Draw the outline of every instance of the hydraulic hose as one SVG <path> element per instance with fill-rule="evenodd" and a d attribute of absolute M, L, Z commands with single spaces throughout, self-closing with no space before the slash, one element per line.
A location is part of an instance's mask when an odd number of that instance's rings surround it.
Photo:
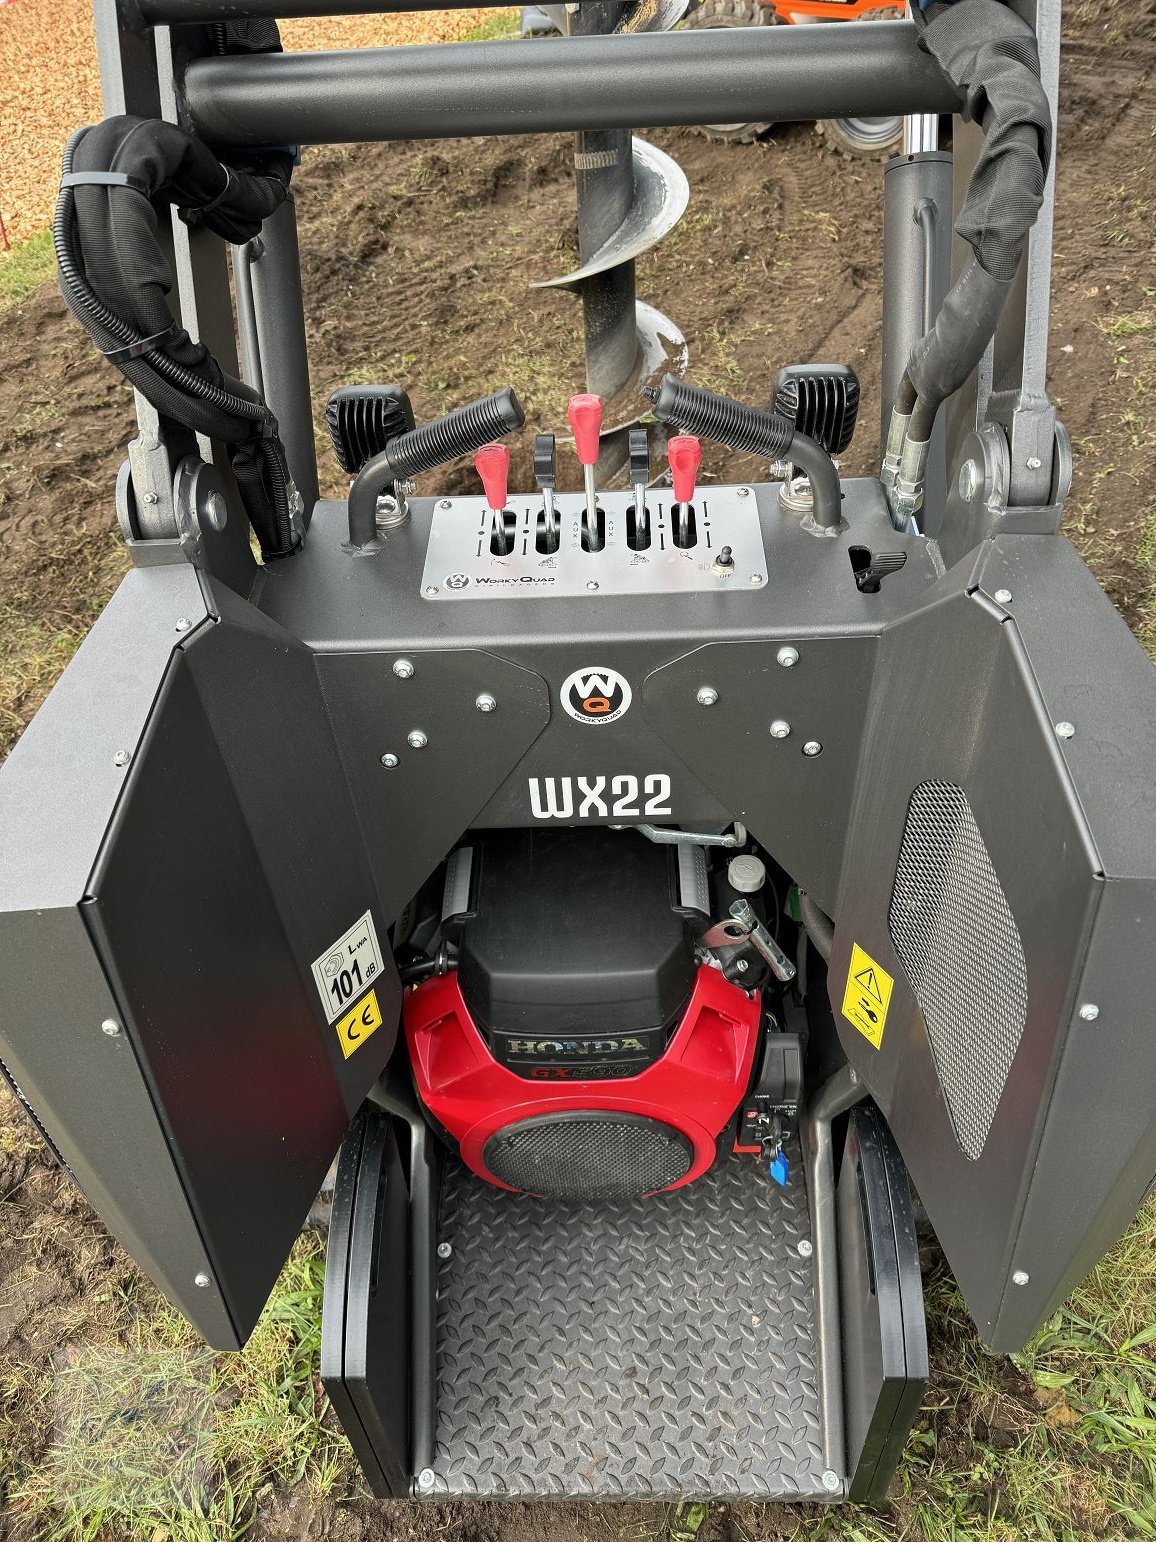
<path fill-rule="evenodd" d="M 825 962 L 829 962 L 833 948 L 834 934 L 834 923 L 810 896 L 800 889 L 798 893 L 800 913 L 807 936 Z"/>
<path fill-rule="evenodd" d="M 523 426 L 526 414 L 512 389 L 507 386 L 487 397 L 455 409 L 436 420 L 399 435 L 365 464 L 351 485 L 348 504 L 349 547 L 361 550 L 377 547 L 376 512 L 378 499 L 393 485 L 465 455 Z"/>
<path fill-rule="evenodd" d="M 841 494 L 838 472 L 830 456 L 813 438 L 798 431 L 790 419 L 757 409 L 690 384 L 668 373 L 657 388 L 644 392 L 652 402 L 656 419 L 709 441 L 774 460 L 788 459 L 807 474 L 813 491 L 813 525 L 822 533 L 835 533 L 841 526 Z"/>

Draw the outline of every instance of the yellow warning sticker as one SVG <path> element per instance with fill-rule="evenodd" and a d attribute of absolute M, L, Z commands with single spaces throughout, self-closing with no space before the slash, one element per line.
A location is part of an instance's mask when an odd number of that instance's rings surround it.
<path fill-rule="evenodd" d="M 383 1023 L 375 992 L 371 990 L 352 1010 L 336 1022 L 335 1027 L 344 1057 L 348 1059 L 361 1044 Z"/>
<path fill-rule="evenodd" d="M 852 949 L 849 971 L 842 1006 L 842 1013 L 853 1025 L 876 1049 L 880 1047 L 894 983 L 893 977 L 879 965 L 856 943 Z"/>

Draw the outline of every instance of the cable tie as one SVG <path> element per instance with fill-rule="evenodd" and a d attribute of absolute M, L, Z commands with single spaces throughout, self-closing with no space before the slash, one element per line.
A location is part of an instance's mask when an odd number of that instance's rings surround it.
<path fill-rule="evenodd" d="M 127 187 L 147 197 L 151 196 L 149 187 L 142 179 L 123 172 L 107 171 L 94 171 L 90 172 L 70 172 L 61 177 L 61 188 L 85 186 Z"/>
<path fill-rule="evenodd" d="M 177 336 L 180 330 L 177 323 L 173 322 L 163 331 L 112 350 L 100 350 L 111 363 L 117 364 L 133 359 L 160 348 Z"/>

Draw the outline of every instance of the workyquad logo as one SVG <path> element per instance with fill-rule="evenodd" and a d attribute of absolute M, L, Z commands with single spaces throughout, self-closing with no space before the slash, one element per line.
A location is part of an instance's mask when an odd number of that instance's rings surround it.
<path fill-rule="evenodd" d="M 444 582 L 447 589 L 454 590 L 460 590 L 466 588 L 470 583 L 470 579 L 469 575 L 461 573 L 452 573 L 445 578 Z"/>
<path fill-rule="evenodd" d="M 564 709 L 576 721 L 589 724 L 602 725 L 616 721 L 624 715 L 631 705 L 632 695 L 628 681 L 617 671 L 602 667 L 587 667 L 573 672 L 564 682 L 561 689 L 561 698 Z"/>

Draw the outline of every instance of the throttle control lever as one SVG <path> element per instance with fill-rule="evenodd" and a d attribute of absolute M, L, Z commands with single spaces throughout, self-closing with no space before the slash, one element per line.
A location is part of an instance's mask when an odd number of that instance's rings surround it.
<path fill-rule="evenodd" d="M 771 459 L 789 459 L 809 476 L 813 493 L 813 514 L 803 524 L 812 535 L 833 536 L 842 529 L 840 480 L 832 459 L 814 439 L 798 431 L 790 419 L 779 417 L 687 383 L 668 373 L 659 386 L 645 391 L 658 421 L 675 425 L 684 433 Z"/>
<path fill-rule="evenodd" d="M 490 396 L 453 410 L 441 418 L 398 436 L 366 463 L 352 484 L 349 497 L 349 549 L 372 550 L 378 547 L 376 521 L 377 498 L 392 484 L 447 463 L 472 452 L 522 426 L 526 415 L 512 388 L 505 387 Z"/>

